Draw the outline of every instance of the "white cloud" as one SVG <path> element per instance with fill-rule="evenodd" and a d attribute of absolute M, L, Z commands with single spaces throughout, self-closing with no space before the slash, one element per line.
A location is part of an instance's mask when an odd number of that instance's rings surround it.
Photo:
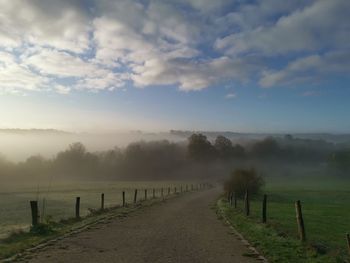
<path fill-rule="evenodd" d="M 249 52 L 258 52 L 268 55 L 275 55 L 284 54 L 290 52 L 316 51 L 327 48 L 344 48 L 348 47 L 350 19 L 348 13 L 350 9 L 350 2 L 347 0 L 319 0 L 308 6 L 303 9 L 298 9 L 280 18 L 274 23 L 261 26 L 257 26 L 251 29 L 240 31 L 223 38 L 219 38 L 215 44 L 216 48 L 224 51 L 228 54 L 236 55 Z"/>
<path fill-rule="evenodd" d="M 78 2 L 66 0 L 59 1 L 51 0 L 44 1 L 6 0 L 0 0 L 0 46 L 14 48 L 19 47 L 24 43 L 28 43 L 36 45 L 47 45 L 55 48 L 67 50 L 75 52 L 82 52 L 89 47 L 89 23 L 82 4 L 78 4 Z"/>
<path fill-rule="evenodd" d="M 41 75 L 54 77 L 55 78 L 74 78 L 72 86 L 74 86 L 79 89 L 98 90 L 108 89 L 111 90 L 124 85 L 124 81 L 126 78 L 126 74 L 116 73 L 111 70 L 111 69 L 99 64 L 94 60 L 84 60 L 78 57 L 65 52 L 49 49 L 41 49 L 40 51 L 22 58 L 25 64 L 34 68 L 39 71 Z M 59 85 L 60 88 L 56 91 L 67 92 Z"/>
<path fill-rule="evenodd" d="M 0 90 L 6 93 L 10 93 L 28 90 L 35 91 L 42 89 L 47 86 L 49 80 L 46 78 L 36 74 L 19 62 L 17 62 L 15 56 L 7 52 L 0 52 Z"/>
<path fill-rule="evenodd" d="M 224 97 L 227 99 L 233 99 L 237 97 L 238 96 L 234 93 L 229 93 Z"/>
<path fill-rule="evenodd" d="M 71 89 L 70 87 L 65 86 L 57 84 L 56 86 L 55 84 L 55 89 L 57 92 L 58 93 L 64 95 L 66 95 L 70 93 Z"/>
<path fill-rule="evenodd" d="M 96 71 L 99 71 L 100 69 L 89 63 L 84 61 L 78 57 L 71 55 L 68 53 L 51 49 L 41 49 L 40 51 L 30 55 L 26 57 L 21 57 L 25 64 L 33 67 L 37 70 L 44 75 L 54 75 L 58 77 L 83 77 L 88 76 L 92 74 L 96 74 Z"/>
<path fill-rule="evenodd" d="M 278 85 L 285 85 L 298 83 L 305 82 L 316 81 L 323 78 L 330 74 L 350 74 L 350 52 L 333 51 L 327 53 L 322 56 L 318 55 L 313 55 L 297 59 L 291 62 L 284 68 L 280 70 L 274 71 L 272 70 L 263 72 L 262 77 L 260 80 L 260 84 L 264 87 L 270 87 Z"/>
<path fill-rule="evenodd" d="M 127 81 L 138 87 L 145 87 L 155 85 L 176 85 L 183 91 L 199 90 L 228 81 L 240 82 L 255 81 L 260 76 L 260 86 L 267 87 L 317 80 L 322 75 L 348 72 L 348 58 L 350 18 L 348 14 L 350 4 L 349 0 L 300 0 L 284 2 L 277 0 L 234 1 L 188 0 L 163 1 L 159 0 L 137 1 L 121 0 L 117 1 L 105 0 L 93 1 L 55 0 L 40 1 L 34 0 L 0 0 L 0 66 L 3 70 L 0 72 L 1 90 L 53 90 L 64 95 L 74 89 L 99 91 L 110 90 L 124 86 Z M 269 60 L 279 58 L 283 63 L 276 65 Z"/>

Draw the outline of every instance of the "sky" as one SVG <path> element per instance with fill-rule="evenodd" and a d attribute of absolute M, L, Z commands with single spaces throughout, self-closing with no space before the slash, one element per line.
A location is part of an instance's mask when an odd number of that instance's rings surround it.
<path fill-rule="evenodd" d="M 350 0 L 297 0 L 291 1 L 269 0 L 106 0 L 0 0 L 0 128 L 51 128 L 72 131 L 111 131 L 124 130 L 165 131 L 169 129 L 250 132 L 317 132 L 350 133 L 350 92 Z"/>

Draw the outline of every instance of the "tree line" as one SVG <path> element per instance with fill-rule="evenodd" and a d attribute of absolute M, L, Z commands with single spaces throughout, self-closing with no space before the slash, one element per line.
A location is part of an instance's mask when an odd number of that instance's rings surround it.
<path fill-rule="evenodd" d="M 4 158 L 0 158 L 0 176 L 6 176 L 10 177 L 21 176 L 28 178 L 35 175 L 50 175 L 61 178 L 107 179 L 130 180 L 143 180 L 154 179 L 158 180 L 194 178 L 198 177 L 205 178 L 227 173 L 233 164 L 241 163 L 250 160 L 257 160 L 261 162 L 269 162 L 299 164 L 326 164 L 338 174 L 349 175 L 350 169 L 350 148 L 342 147 L 338 145 L 320 140 L 309 140 L 294 138 L 289 135 L 282 138 L 275 138 L 269 137 L 262 140 L 252 141 L 244 145 L 232 143 L 230 139 L 220 135 L 214 141 L 210 141 L 207 137 L 199 133 L 191 134 L 186 143 L 176 143 L 165 140 L 147 142 L 143 141 L 132 143 L 123 149 L 116 147 L 107 151 L 97 152 L 89 152 L 84 145 L 78 142 L 72 144 L 65 150 L 58 153 L 55 157 L 48 159 L 41 156 L 31 156 L 26 161 L 18 163 L 7 162 Z"/>

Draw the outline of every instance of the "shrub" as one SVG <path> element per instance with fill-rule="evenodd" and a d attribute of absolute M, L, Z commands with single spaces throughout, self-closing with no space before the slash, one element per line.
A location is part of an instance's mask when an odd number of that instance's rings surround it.
<path fill-rule="evenodd" d="M 232 172 L 230 177 L 224 184 L 224 189 L 226 193 L 233 192 L 239 197 L 243 197 L 245 193 L 248 188 L 249 193 L 253 195 L 259 193 L 259 192 L 261 188 L 264 184 L 264 182 L 263 178 L 256 173 L 255 169 L 237 169 Z"/>

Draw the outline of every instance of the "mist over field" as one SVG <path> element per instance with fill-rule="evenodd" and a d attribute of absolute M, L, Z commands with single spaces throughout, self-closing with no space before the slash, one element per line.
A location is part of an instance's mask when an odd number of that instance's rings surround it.
<path fill-rule="evenodd" d="M 0 134 L 1 155 L 0 162 L 0 176 L 6 184 L 15 183 L 19 180 L 33 185 L 41 183 L 72 181 L 149 180 L 201 180 L 222 181 L 236 168 L 254 168 L 264 177 L 282 178 L 286 179 L 315 176 L 326 176 L 346 178 L 349 168 L 348 157 L 349 141 L 347 135 L 317 134 L 276 135 L 258 134 L 247 134 L 227 132 L 213 132 L 193 133 L 189 131 L 174 131 L 159 133 L 131 132 L 102 134 L 72 133 L 55 130 L 3 130 Z"/>
<path fill-rule="evenodd" d="M 168 132 L 146 132 L 140 131 L 118 132 L 101 133 L 95 132 L 86 133 L 69 132 L 57 130 L 48 130 L 34 129 L 30 130 L 18 129 L 0 129 L 0 155 L 1 157 L 14 162 L 24 161 L 31 156 L 36 155 L 40 155 L 46 158 L 52 158 L 59 152 L 64 150 L 71 144 L 77 142 L 81 142 L 88 150 L 92 152 L 109 150 L 115 147 L 124 148 L 130 143 L 142 141 L 156 141 L 167 140 L 171 142 L 186 143 L 188 137 L 194 132 L 188 131 L 172 130 Z M 223 135 L 230 139 L 233 143 L 237 143 L 243 145 L 248 145 L 253 141 L 265 138 L 269 136 L 274 136 L 279 139 L 285 134 L 270 134 L 222 132 L 200 132 L 207 136 L 210 141 L 214 141 L 218 135 Z M 295 137 L 304 139 L 323 140 L 344 145 L 350 145 L 350 134 L 337 134 L 307 133 L 305 134 L 294 134 Z"/>
<path fill-rule="evenodd" d="M 115 147 L 125 148 L 129 143 L 137 141 L 168 140 L 176 142 L 187 140 L 179 136 L 168 133 L 145 133 L 136 131 L 134 132 L 98 133 L 72 133 L 52 130 L 52 131 L 29 130 L 5 131 L 0 131 L 0 155 L 11 161 L 24 161 L 29 157 L 33 155 L 40 155 L 46 158 L 51 158 L 59 152 L 64 150 L 71 144 L 75 142 L 81 142 L 91 151 L 101 151 L 111 149 Z"/>

